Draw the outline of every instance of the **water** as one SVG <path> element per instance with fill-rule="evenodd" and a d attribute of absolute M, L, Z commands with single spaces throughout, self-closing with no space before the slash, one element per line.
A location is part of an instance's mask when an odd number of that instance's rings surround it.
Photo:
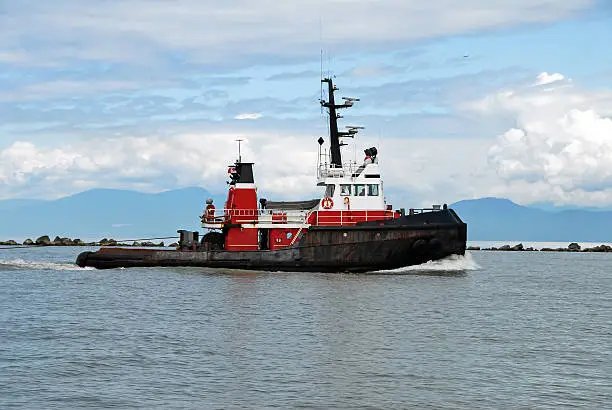
<path fill-rule="evenodd" d="M 612 254 L 513 252 L 475 252 L 460 258 L 372 275 L 273 273 L 186 268 L 94 270 L 77 268 L 71 263 L 82 248 L 41 248 L 0 251 L 0 409 L 156 408 L 173 409 L 244 408 L 417 408 L 421 409 L 526 408 L 609 408 L 612 398 Z"/>

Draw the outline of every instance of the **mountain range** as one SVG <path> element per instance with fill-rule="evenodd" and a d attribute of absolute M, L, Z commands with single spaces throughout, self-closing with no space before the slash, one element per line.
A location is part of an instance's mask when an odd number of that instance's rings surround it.
<path fill-rule="evenodd" d="M 85 240 L 95 240 L 105 237 L 119 239 L 136 239 L 154 237 L 177 236 L 177 229 L 198 230 L 200 221 L 199 217 L 202 213 L 207 198 L 212 197 L 216 205 L 223 204 L 224 198 L 216 198 L 203 188 L 192 187 L 153 194 L 125 190 L 109 189 L 94 189 L 73 195 L 50 201 L 26 200 L 12 200 L 0 201 L 0 240 L 14 239 L 19 241 L 44 235 L 77 238 Z"/>
<path fill-rule="evenodd" d="M 15 199 L 0 201 L 0 240 L 14 239 L 19 241 L 44 235 L 77 238 L 85 240 L 95 240 L 106 237 L 120 240 L 175 236 L 177 229 L 199 230 L 199 217 L 205 206 L 205 200 L 211 196 L 218 207 L 222 206 L 225 198 L 198 187 L 192 187 L 153 194 L 125 190 L 107 189 L 94 189 L 70 196 L 50 201 L 24 199 Z M 519 205 L 507 199 L 493 198 L 482 198 L 460 201 L 450 205 L 468 225 L 468 240 L 477 241 L 612 242 L 612 211 L 600 211 L 589 209 L 556 210 L 550 211 L 532 207 Z"/>
<path fill-rule="evenodd" d="M 576 209 L 549 211 L 533 207 L 519 205 L 507 199 L 495 198 L 483 198 L 456 202 L 451 206 L 468 225 L 468 239 L 474 241 L 529 241 L 552 242 L 612 242 L 612 211 Z"/>

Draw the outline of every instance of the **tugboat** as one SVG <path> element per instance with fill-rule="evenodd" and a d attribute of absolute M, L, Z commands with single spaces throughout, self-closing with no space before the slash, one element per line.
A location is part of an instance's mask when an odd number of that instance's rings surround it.
<path fill-rule="evenodd" d="M 257 197 L 253 163 L 243 162 L 239 152 L 238 160 L 228 167 L 229 187 L 224 207 L 218 210 L 209 198 L 201 219 L 203 228 L 208 231 L 200 238 L 199 232 L 180 230 L 178 249 L 147 249 L 104 247 L 95 252 L 83 252 L 76 259 L 77 266 L 100 268 L 176 266 L 189 266 L 276 271 L 345 272 L 368 272 L 394 269 L 440 259 L 454 254 L 464 255 L 466 247 L 467 226 L 453 210 L 444 205 L 435 205 L 428 209 L 393 209 L 392 205 L 386 203 L 379 167 L 378 151 L 376 147 L 364 149 L 365 157 L 363 163 L 343 162 L 341 153 L 342 139 L 355 137 L 362 127 L 347 126 L 343 132 L 338 129 L 339 110 L 351 108 L 360 99 L 343 97 L 343 103 L 336 103 L 335 93 L 338 89 L 331 78 L 323 78 L 322 83 L 327 83 L 328 99 L 319 101 L 329 114 L 330 146 L 328 155 L 322 148 L 324 138 L 318 138 L 319 154 L 317 173 L 317 185 L 322 187 L 322 197 L 313 200 L 290 202 L 270 201 Z"/>

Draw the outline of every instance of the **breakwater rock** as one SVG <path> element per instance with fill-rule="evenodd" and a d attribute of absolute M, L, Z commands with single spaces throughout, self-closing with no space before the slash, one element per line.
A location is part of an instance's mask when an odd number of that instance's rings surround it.
<path fill-rule="evenodd" d="M 499 247 L 482 248 L 478 246 L 471 246 L 467 248 L 467 250 L 478 251 L 480 250 L 485 251 L 530 251 L 553 252 L 612 252 L 612 247 L 604 244 L 589 248 L 582 249 L 578 243 L 570 243 L 566 248 L 552 248 L 546 247 L 539 249 L 531 247 L 524 247 L 522 243 L 515 245 L 511 245 L 507 244 Z"/>
<path fill-rule="evenodd" d="M 52 240 L 48 235 L 43 235 L 34 240 L 29 238 L 21 243 L 14 240 L 0 241 L 0 245 L 9 246 L 16 246 L 20 245 L 31 246 L 123 246 L 146 247 L 163 247 L 165 246 L 164 242 L 138 241 L 118 241 L 114 239 L 104 238 L 98 241 L 86 242 L 78 238 L 61 237 L 57 236 Z M 172 244 L 169 246 L 177 246 L 176 244 Z"/>

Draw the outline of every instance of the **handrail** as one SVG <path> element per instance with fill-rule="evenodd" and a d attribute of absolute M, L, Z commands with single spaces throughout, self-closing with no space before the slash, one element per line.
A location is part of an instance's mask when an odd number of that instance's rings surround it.
<path fill-rule="evenodd" d="M 441 206 L 439 205 L 435 205 L 431 208 L 411 208 L 407 211 L 409 215 L 425 213 L 426 212 L 438 212 L 443 210 L 445 209 Z"/>
<path fill-rule="evenodd" d="M 338 167 L 333 164 L 326 162 L 321 162 L 318 167 L 317 174 L 317 178 L 334 177 L 343 177 L 348 174 L 348 175 L 352 175 L 354 171 L 359 167 L 356 161 L 352 161 L 342 163 L 342 167 Z"/>
<path fill-rule="evenodd" d="M 222 209 L 214 209 L 214 216 L 224 216 L 228 215 L 239 216 L 250 216 L 273 215 L 286 215 L 290 216 L 305 215 L 312 211 L 311 210 L 291 209 L 250 209 L 228 208 Z"/>
<path fill-rule="evenodd" d="M 316 219 L 310 223 L 314 225 L 353 225 L 357 222 L 364 221 L 370 221 L 391 219 L 395 218 L 396 212 L 391 210 L 322 210 L 317 208 L 308 210 L 282 209 L 215 209 L 214 214 L 203 215 L 202 219 L 202 223 L 209 225 L 218 225 L 229 222 L 233 219 L 235 223 L 268 223 L 281 225 L 288 224 L 299 224 L 308 225 L 313 213 L 316 212 Z M 445 210 L 444 206 L 435 205 L 431 208 L 410 208 L 406 214 L 413 215 L 428 212 L 439 212 Z M 403 214 L 403 209 L 399 214 Z"/>
<path fill-rule="evenodd" d="M 316 212 L 316 220 L 311 222 L 314 225 L 322 225 L 337 224 L 342 225 L 353 224 L 359 221 L 369 221 L 391 219 L 395 218 L 395 212 L 390 210 L 322 210 L 318 209 L 304 210 L 262 209 L 216 209 L 212 215 L 207 218 L 203 215 L 202 222 L 206 224 L 213 225 L 226 223 L 233 220 L 238 223 L 269 223 L 282 225 L 285 224 L 308 224 L 313 213 Z"/>
<path fill-rule="evenodd" d="M 244 223 L 269 222 L 274 223 L 290 222 L 293 223 L 303 223 L 307 221 L 310 214 L 308 210 L 294 210 L 272 209 L 245 209 L 228 208 L 224 209 L 216 209 L 211 213 L 205 213 L 202 217 L 202 222 L 209 224 L 219 224 L 227 222 L 233 218 L 241 218 L 237 221 Z"/>

